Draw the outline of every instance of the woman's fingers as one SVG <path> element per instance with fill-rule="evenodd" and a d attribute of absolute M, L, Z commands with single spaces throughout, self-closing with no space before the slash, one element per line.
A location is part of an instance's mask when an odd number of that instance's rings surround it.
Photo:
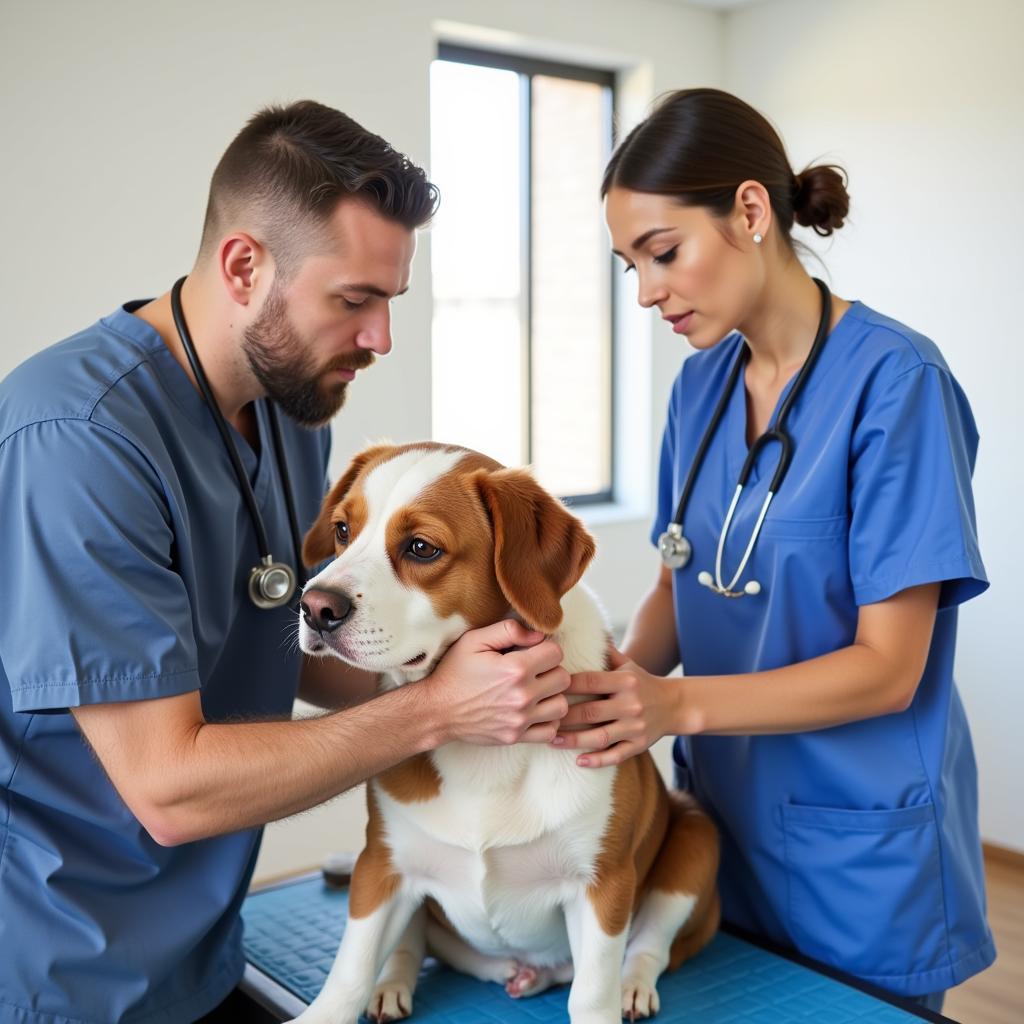
<path fill-rule="evenodd" d="M 614 721 L 619 717 L 613 697 L 602 700 L 597 700 L 574 704 L 570 706 L 560 722 L 560 729 L 578 728 L 599 723 Z"/>
<path fill-rule="evenodd" d="M 621 668 L 630 663 L 631 659 L 619 651 L 610 641 L 607 648 L 608 654 L 608 662 L 607 669 L 614 670 Z"/>
<path fill-rule="evenodd" d="M 630 742 L 621 742 L 603 751 L 582 755 L 576 759 L 577 766 L 588 768 L 596 768 L 605 767 L 621 763 L 629 758 L 641 753 L 646 747 Z"/>
<path fill-rule="evenodd" d="M 583 696 L 598 696 L 616 693 L 628 684 L 629 674 L 616 671 L 597 672 L 593 671 L 572 674 L 570 686 L 565 693 Z"/>
<path fill-rule="evenodd" d="M 588 750 L 602 750 L 610 745 L 623 739 L 623 731 L 617 722 L 611 722 L 586 730 L 570 732 L 564 732 L 560 730 L 551 742 L 554 746 L 566 749 L 575 749 L 584 748 Z"/>

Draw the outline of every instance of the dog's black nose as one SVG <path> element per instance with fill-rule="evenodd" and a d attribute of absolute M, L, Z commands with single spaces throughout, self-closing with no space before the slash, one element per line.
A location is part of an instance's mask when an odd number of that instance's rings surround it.
<path fill-rule="evenodd" d="M 350 615 L 354 607 L 350 598 L 341 592 L 321 589 L 312 589 L 304 591 L 300 604 L 304 621 L 312 629 L 322 634 L 336 630 Z"/>

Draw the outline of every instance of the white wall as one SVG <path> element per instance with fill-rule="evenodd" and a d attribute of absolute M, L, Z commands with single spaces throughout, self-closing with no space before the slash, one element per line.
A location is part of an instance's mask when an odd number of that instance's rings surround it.
<path fill-rule="evenodd" d="M 730 14 L 726 19 L 726 86 L 762 110 L 781 129 L 795 165 L 828 157 L 846 166 L 850 176 L 852 218 L 831 244 L 818 244 L 838 295 L 858 299 L 915 327 L 936 341 L 971 400 L 981 435 L 975 489 L 982 552 L 992 585 L 987 593 L 962 608 L 956 673 L 971 723 L 980 772 L 982 832 L 986 839 L 1024 851 L 1024 830 L 1020 786 L 1024 694 L 1016 649 L 1024 624 L 1020 582 L 1024 577 L 1020 510 L 1024 501 L 1024 463 L 1022 459 L 1024 354 L 1018 317 L 1024 222 L 1019 173 L 1024 161 L 1024 4 L 1012 0 L 775 0 Z"/>
<path fill-rule="evenodd" d="M 626 122 L 637 120 L 651 96 L 673 87 L 719 82 L 724 25 L 718 15 L 652 0 L 519 0 L 512 2 L 381 0 L 372 4 L 315 0 L 294 3 L 187 0 L 168 4 L 144 0 L 0 2 L 0 122 L 5 128 L 0 169 L 0 307 L 4 312 L 0 377 L 29 354 L 95 320 L 129 298 L 159 294 L 192 264 L 199 237 L 210 174 L 223 149 L 251 113 L 264 104 L 311 97 L 344 110 L 425 166 L 429 155 L 428 71 L 440 30 L 444 35 L 601 64 L 621 70 Z M 646 541 L 648 473 L 668 391 L 682 353 L 678 340 L 658 325 L 652 350 L 650 316 L 635 313 L 631 297 L 620 305 L 628 333 L 621 372 L 634 381 L 628 415 L 634 428 L 628 457 L 634 512 L 594 526 L 601 552 L 588 578 L 603 596 L 615 621 L 622 624 L 657 568 Z M 430 435 L 430 310 L 429 233 L 422 238 L 410 294 L 395 304 L 396 349 L 354 391 L 335 428 L 335 469 L 370 438 L 419 439 Z M 257 874 L 265 876 L 317 863 L 331 849 L 357 849 L 362 843 L 361 796 L 358 792 L 269 830 Z"/>

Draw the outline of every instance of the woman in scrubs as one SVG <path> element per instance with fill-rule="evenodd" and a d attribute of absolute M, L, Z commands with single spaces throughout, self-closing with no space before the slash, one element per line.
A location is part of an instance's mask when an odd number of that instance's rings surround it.
<path fill-rule="evenodd" d="M 640 305 L 655 308 L 696 351 L 686 359 L 672 389 L 661 454 L 658 508 L 651 542 L 664 532 L 742 345 L 750 351 L 696 476 L 684 520 L 694 556 L 684 568 L 659 570 L 607 672 L 578 674 L 568 692 L 605 697 L 570 708 L 555 744 L 597 749 L 578 758 L 583 767 L 615 764 L 672 734 L 678 786 L 691 790 L 718 821 L 722 844 L 720 887 L 725 920 L 937 1010 L 945 990 L 988 966 L 996 955 L 987 922 L 977 814 L 976 772 L 968 726 L 952 675 L 958 605 L 988 587 L 978 549 L 970 481 L 978 438 L 969 404 L 934 343 L 861 302 L 832 297 L 825 344 L 786 420 L 794 455 L 735 590 L 754 579 L 761 590 L 730 599 L 697 581 L 701 570 L 714 571 L 719 538 L 749 445 L 767 429 L 816 338 L 824 297 L 794 254 L 793 221 L 827 235 L 842 225 L 850 204 L 843 177 L 831 166 L 813 166 L 795 175 L 776 132 L 762 116 L 729 93 L 700 88 L 671 94 L 622 142 L 609 163 L 602 188 L 613 249 L 637 279 Z M 737 507 L 724 547 L 721 577 L 727 583 L 740 565 L 775 469 L 779 444 L 763 449 Z M 681 660 L 685 677 L 666 678 Z"/>

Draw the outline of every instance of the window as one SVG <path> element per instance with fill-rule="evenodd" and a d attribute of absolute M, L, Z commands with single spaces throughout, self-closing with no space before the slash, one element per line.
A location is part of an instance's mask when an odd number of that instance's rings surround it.
<path fill-rule="evenodd" d="M 531 464 L 542 485 L 575 503 L 610 500 L 613 493 L 612 418 L 612 263 L 598 195 L 602 172 L 610 154 L 614 79 L 613 73 L 443 45 L 431 69 L 431 179 L 441 188 L 441 206 L 432 228 L 433 298 L 433 438 L 474 448 L 510 466 Z"/>

